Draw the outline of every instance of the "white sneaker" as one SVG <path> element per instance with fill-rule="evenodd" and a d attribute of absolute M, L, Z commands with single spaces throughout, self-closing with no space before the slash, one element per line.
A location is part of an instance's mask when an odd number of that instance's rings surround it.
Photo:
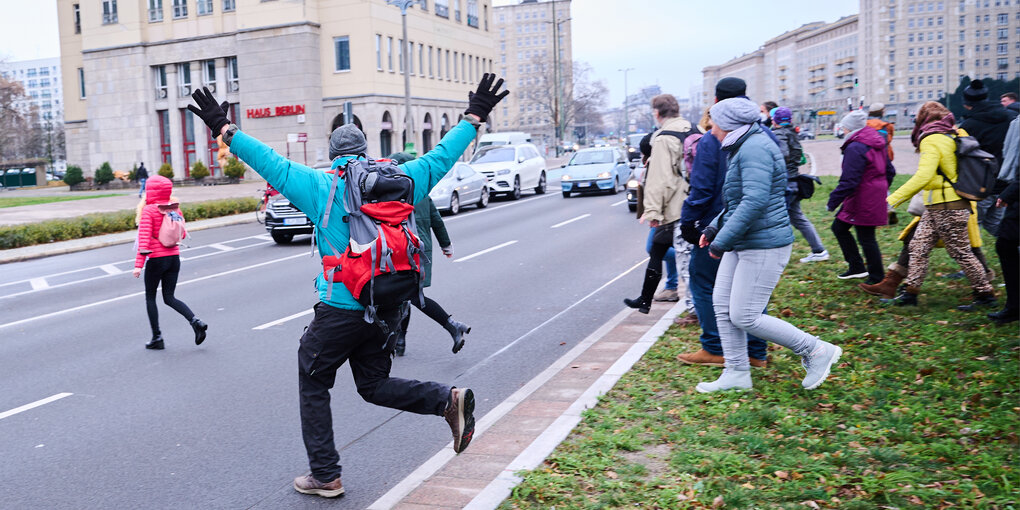
<path fill-rule="evenodd" d="M 821 385 L 829 375 L 832 365 L 837 363 L 842 353 L 842 348 L 829 343 L 819 340 L 819 344 L 811 354 L 802 357 L 802 364 L 807 372 L 802 384 L 805 389 L 810 390 L 814 389 Z"/>
<path fill-rule="evenodd" d="M 735 370 L 724 368 L 723 372 L 717 380 L 712 382 L 702 382 L 696 385 L 696 390 L 701 393 L 708 393 L 726 390 L 750 390 L 753 386 L 750 370 Z"/>
<path fill-rule="evenodd" d="M 829 260 L 830 256 L 829 252 L 826 249 L 821 252 L 817 253 L 812 253 L 809 255 L 798 260 L 802 263 L 819 262 Z"/>

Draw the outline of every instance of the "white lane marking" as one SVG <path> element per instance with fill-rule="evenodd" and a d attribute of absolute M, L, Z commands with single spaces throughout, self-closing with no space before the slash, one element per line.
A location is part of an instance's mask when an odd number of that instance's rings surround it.
<path fill-rule="evenodd" d="M 236 249 L 237 248 L 235 248 L 218 243 L 211 243 L 213 244 L 208 244 L 204 246 L 212 248 L 222 251 L 232 251 Z"/>
<path fill-rule="evenodd" d="M 621 205 L 627 202 L 627 200 L 625 199 L 614 203 L 610 204 L 611 207 L 615 207 L 616 206 Z"/>
<path fill-rule="evenodd" d="M 579 216 L 562 222 L 549 227 L 554 229 L 585 218 L 591 216 L 591 214 L 584 214 Z"/>
<path fill-rule="evenodd" d="M 270 241 L 272 240 L 272 238 L 270 234 L 260 234 L 262 235 L 252 236 L 254 238 Z"/>
<path fill-rule="evenodd" d="M 0 329 L 18 325 L 41 319 L 48 318 L 64 314 L 107 304 L 113 302 L 144 295 L 144 291 L 141 291 L 87 304 L 61 310 L 2 324 L 0 324 Z M 308 257 L 307 253 L 302 253 L 297 254 L 252 265 L 196 278 L 178 283 L 177 287 L 193 283 L 223 276 L 297 258 L 302 257 Z"/>
<path fill-rule="evenodd" d="M 0 420 L 20 413 L 72 395 L 74 393 L 59 393 L 54 395 L 4 412 L 0 414 Z"/>
<path fill-rule="evenodd" d="M 99 266 L 99 270 L 100 269 L 110 275 L 115 275 L 119 274 L 123 272 L 113 264 L 107 264 L 105 265 Z"/>
<path fill-rule="evenodd" d="M 452 262 L 456 263 L 465 261 L 496 250 L 519 242 L 516 240 L 512 240 L 486 249 L 472 254 L 455 260 Z"/>
<path fill-rule="evenodd" d="M 502 205 L 496 206 L 490 206 L 484 209 L 472 211 L 468 214 L 463 214 L 451 217 L 443 217 L 444 223 L 446 223 L 463 218 L 471 218 L 483 213 L 500 210 L 506 208 L 519 205 L 534 203 L 539 200 L 558 196 L 558 194 L 546 194 L 546 195 L 533 198 L 520 200 Z"/>
<path fill-rule="evenodd" d="M 314 309 L 309 309 L 274 321 L 273 321 L 251 328 L 254 330 L 261 330 L 269 328 L 289 321 L 300 317 L 314 313 Z"/>
<path fill-rule="evenodd" d="M 49 284 L 47 282 L 45 278 L 31 278 L 29 282 L 33 290 L 39 290 L 49 288 Z"/>

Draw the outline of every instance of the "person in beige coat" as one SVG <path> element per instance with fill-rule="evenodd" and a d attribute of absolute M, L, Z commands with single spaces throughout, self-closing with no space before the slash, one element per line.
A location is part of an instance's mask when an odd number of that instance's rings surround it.
<path fill-rule="evenodd" d="M 652 97 L 651 105 L 655 122 L 660 128 L 652 140 L 652 149 L 644 178 L 643 214 L 639 222 L 646 222 L 655 230 L 640 297 L 623 299 L 626 305 L 648 314 L 655 291 L 662 276 L 662 260 L 669 248 L 673 247 L 677 254 L 677 271 L 687 279 L 687 267 L 691 246 L 673 233 L 680 216 L 682 205 L 688 194 L 689 186 L 687 171 L 683 159 L 683 140 L 690 134 L 695 134 L 688 121 L 679 116 L 679 106 L 673 95 L 664 94 Z"/>

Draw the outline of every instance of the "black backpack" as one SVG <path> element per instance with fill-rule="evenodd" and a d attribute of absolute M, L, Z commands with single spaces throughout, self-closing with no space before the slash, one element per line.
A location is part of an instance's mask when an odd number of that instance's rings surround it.
<path fill-rule="evenodd" d="M 979 201 L 993 194 L 995 190 L 998 171 L 998 164 L 996 158 L 991 154 L 981 149 L 978 140 L 971 136 L 962 137 L 947 135 L 954 139 L 956 144 L 957 172 L 957 179 L 954 183 L 942 172 L 941 167 L 937 168 L 937 173 L 947 182 L 961 198 L 973 201 Z"/>

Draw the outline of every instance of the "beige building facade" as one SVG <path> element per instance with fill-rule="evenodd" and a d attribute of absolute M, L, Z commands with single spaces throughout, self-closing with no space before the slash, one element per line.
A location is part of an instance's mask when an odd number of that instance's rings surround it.
<path fill-rule="evenodd" d="M 496 68 L 501 75 L 506 77 L 509 88 L 514 92 L 497 108 L 500 114 L 494 129 L 501 131 L 522 131 L 531 133 L 534 139 L 547 147 L 553 147 L 555 142 L 555 127 L 552 114 L 558 88 L 560 104 L 571 101 L 568 96 L 572 90 L 572 57 L 570 0 L 524 0 L 514 4 L 496 7 L 494 17 L 496 52 Z M 558 63 L 560 72 L 557 85 L 554 72 Z"/>
<path fill-rule="evenodd" d="M 379 0 L 58 0 L 68 161 L 82 166 L 87 175 L 106 160 L 118 171 L 143 161 L 151 170 L 168 161 L 177 178 L 186 177 L 195 160 L 212 167 L 216 176 L 215 143 L 202 121 L 187 110 L 192 90 L 207 85 L 219 100 L 231 103 L 231 117 L 243 130 L 295 160 L 310 165 L 327 160 L 328 134 L 341 123 L 344 102 L 353 102 L 354 121 L 367 135 L 370 155 L 381 157 L 402 149 L 405 138 L 404 76 L 403 51 L 408 51 L 411 100 L 411 140 L 419 153 L 429 150 L 458 121 L 467 105 L 468 91 L 473 89 L 483 73 L 494 70 L 491 0 L 437 0 L 416 2 L 407 12 L 408 42 L 403 42 L 400 10 Z"/>

